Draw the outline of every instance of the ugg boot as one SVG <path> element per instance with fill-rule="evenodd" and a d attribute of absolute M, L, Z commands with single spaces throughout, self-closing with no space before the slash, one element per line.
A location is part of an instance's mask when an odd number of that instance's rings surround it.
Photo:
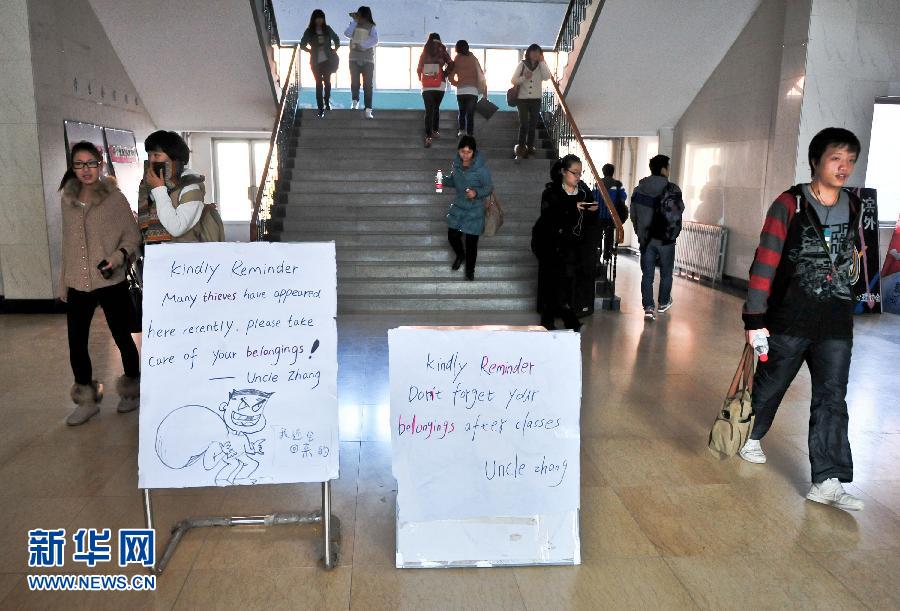
<path fill-rule="evenodd" d="M 95 380 L 89 385 L 74 384 L 70 391 L 70 395 L 73 401 L 77 406 L 75 410 L 70 414 L 66 421 L 67 425 L 74 426 L 81 425 L 99 412 L 99 407 L 98 403 L 102 401 L 103 395 L 103 385 Z"/>
<path fill-rule="evenodd" d="M 124 375 L 118 378 L 116 385 L 117 392 L 121 398 L 117 408 L 117 412 L 122 413 L 127 413 L 133 411 L 139 407 L 140 393 L 140 377 L 132 378 Z"/>

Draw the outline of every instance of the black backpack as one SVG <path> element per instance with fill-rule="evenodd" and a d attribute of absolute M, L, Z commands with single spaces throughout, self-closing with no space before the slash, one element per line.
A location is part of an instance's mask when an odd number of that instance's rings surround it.
<path fill-rule="evenodd" d="M 670 182 L 666 186 L 654 205 L 653 219 L 651 223 L 650 234 L 653 238 L 670 242 L 675 241 L 680 234 L 682 227 L 683 212 L 685 208 L 681 192 Z"/>

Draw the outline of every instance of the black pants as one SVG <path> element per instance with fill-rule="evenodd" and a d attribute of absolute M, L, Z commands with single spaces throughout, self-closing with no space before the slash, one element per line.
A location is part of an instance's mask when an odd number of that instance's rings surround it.
<path fill-rule="evenodd" d="M 67 315 L 70 362 L 77 384 L 88 385 L 92 380 L 92 365 L 88 350 L 89 333 L 94 312 L 98 304 L 103 309 L 108 326 L 119 349 L 125 375 L 134 378 L 140 375 L 139 353 L 130 333 L 132 312 L 132 305 L 126 281 L 118 284 L 88 292 L 84 292 L 69 288 L 67 295 Z"/>
<path fill-rule="evenodd" d="M 474 95 L 465 94 L 463 95 L 457 95 L 458 106 L 459 110 L 459 117 L 458 122 L 460 131 L 464 131 L 468 135 L 474 135 L 474 117 L 478 96 Z"/>
<path fill-rule="evenodd" d="M 440 106 L 444 96 L 445 92 L 437 90 L 427 90 L 422 92 L 425 108 L 425 132 L 428 137 L 432 137 L 435 132 L 439 132 L 440 112 Z"/>
<path fill-rule="evenodd" d="M 313 71 L 316 81 L 316 97 L 317 107 L 319 111 L 323 110 L 325 105 L 329 105 L 331 89 L 331 83 L 330 62 L 326 60 L 317 64 L 313 67 Z"/>
<path fill-rule="evenodd" d="M 373 108 L 373 91 L 374 63 L 365 62 L 362 65 L 356 62 L 350 62 L 351 87 L 352 101 L 359 101 L 360 80 L 362 79 L 364 94 L 364 106 L 367 110 Z"/>
<path fill-rule="evenodd" d="M 567 328 L 573 329 L 579 326 L 578 318 L 571 306 L 571 301 L 575 284 L 575 264 L 566 260 L 575 261 L 575 253 L 571 252 L 568 257 L 549 254 L 539 261 L 538 272 L 538 309 L 541 315 L 541 324 L 546 327 L 554 326 L 555 320 L 560 317 Z"/>
<path fill-rule="evenodd" d="M 602 232 L 602 239 L 603 261 L 609 261 L 612 257 L 613 248 L 615 244 L 615 224 L 610 220 L 602 220 L 600 224 Z M 601 206 L 604 206 L 601 201 Z"/>
<path fill-rule="evenodd" d="M 476 263 L 479 235 L 465 234 L 459 230 L 448 228 L 448 239 L 457 257 L 464 257 L 465 261 L 465 270 L 470 273 L 474 271 Z M 463 235 L 465 235 L 465 247 L 463 247 Z"/>
<path fill-rule="evenodd" d="M 534 148 L 536 135 L 536 129 L 540 113 L 541 103 L 541 99 L 526 99 L 516 101 L 518 113 L 519 121 L 518 144 Z"/>
<path fill-rule="evenodd" d="M 834 339 L 814 340 L 784 335 L 773 335 L 769 340 L 769 358 L 767 362 L 760 362 L 754 379 L 752 405 L 756 415 L 750 438 L 758 441 L 768 432 L 785 393 L 805 360 L 810 371 L 812 391 L 808 439 L 812 482 L 820 483 L 829 478 L 836 478 L 845 483 L 853 480 L 852 456 L 848 436 L 848 408 L 845 400 L 852 352 L 852 339 Z"/>

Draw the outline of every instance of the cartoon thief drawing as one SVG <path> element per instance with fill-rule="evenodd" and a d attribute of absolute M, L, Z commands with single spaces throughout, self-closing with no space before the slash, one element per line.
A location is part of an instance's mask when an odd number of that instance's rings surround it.
<path fill-rule="evenodd" d="M 156 440 L 156 452 L 163 464 L 173 469 L 184 469 L 201 459 L 204 470 L 211 471 L 219 467 L 215 477 L 215 484 L 221 486 L 257 483 L 252 477 L 260 464 L 253 456 L 264 454 L 263 444 L 264 438 L 256 439 L 252 438 L 266 427 L 264 408 L 273 393 L 252 389 L 230 391 L 227 401 L 221 404 L 217 414 L 205 406 L 195 405 L 184 406 L 170 412 L 158 426 Z"/>

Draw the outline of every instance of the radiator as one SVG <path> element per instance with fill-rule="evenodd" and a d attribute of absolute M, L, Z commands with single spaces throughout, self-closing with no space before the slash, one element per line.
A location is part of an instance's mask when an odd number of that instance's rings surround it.
<path fill-rule="evenodd" d="M 676 243 L 676 249 L 675 268 L 678 273 L 698 279 L 706 279 L 716 283 L 721 281 L 724 269 L 728 230 L 724 227 L 716 225 L 710 225 L 694 222 L 684 222 L 682 229 Z"/>

